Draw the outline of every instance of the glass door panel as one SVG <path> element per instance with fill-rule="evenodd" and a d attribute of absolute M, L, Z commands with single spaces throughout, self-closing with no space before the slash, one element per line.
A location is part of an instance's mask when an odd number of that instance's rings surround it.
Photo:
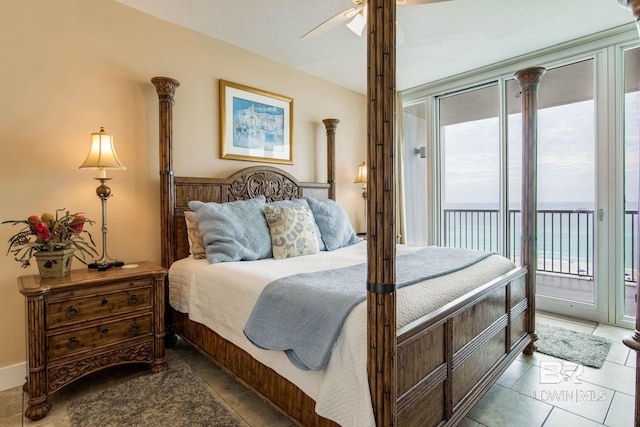
<path fill-rule="evenodd" d="M 499 88 L 496 84 L 438 98 L 439 119 L 439 138 L 441 158 L 441 172 L 440 181 L 442 242 L 444 246 L 493 251 L 501 251 L 500 237 L 502 233 L 499 219 L 500 199 L 500 133 L 499 110 Z"/>
<path fill-rule="evenodd" d="M 640 47 L 624 51 L 624 222 L 623 240 L 624 244 L 624 272 L 622 284 L 623 306 L 621 311 L 623 315 L 631 318 L 635 318 L 635 283 L 638 279 L 638 185 L 639 169 L 638 165 L 640 154 L 639 150 L 640 118 Z"/>
<path fill-rule="evenodd" d="M 537 180 L 538 189 L 537 246 L 538 250 L 537 281 L 537 294 L 540 299 L 539 308 L 571 314 L 569 307 L 582 304 L 591 305 L 584 310 L 594 310 L 596 305 L 595 256 L 596 158 L 594 84 L 594 60 L 590 59 L 549 70 L 543 76 L 538 95 L 538 161 Z M 514 260 L 518 260 L 520 248 L 521 140 L 521 119 L 518 83 L 510 79 L 506 85 L 508 121 L 509 203 L 510 252 Z"/>
<path fill-rule="evenodd" d="M 520 264 L 521 214 L 522 172 L 522 102 L 520 98 L 520 87 L 518 83 L 515 79 L 510 79 L 505 82 L 505 101 L 507 117 L 507 160 L 508 164 L 507 173 L 507 204 L 508 208 L 507 223 L 508 235 L 507 252 L 511 259 L 518 265 Z"/>
<path fill-rule="evenodd" d="M 538 294 L 592 304 L 596 302 L 596 293 L 594 277 L 594 225 L 596 171 L 595 150 L 594 60 L 588 60 L 547 71 L 544 84 L 540 91 L 539 111 L 538 226 L 538 245 L 543 256 L 539 267 Z"/>

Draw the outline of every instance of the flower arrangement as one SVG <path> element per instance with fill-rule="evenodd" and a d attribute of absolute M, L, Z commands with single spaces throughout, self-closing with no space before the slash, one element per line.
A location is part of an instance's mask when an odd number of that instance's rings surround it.
<path fill-rule="evenodd" d="M 55 215 L 45 212 L 39 217 L 35 215 L 30 216 L 25 220 L 13 220 L 3 221 L 2 224 L 23 225 L 23 229 L 8 239 L 9 247 L 6 254 L 12 253 L 16 261 L 21 262 L 23 268 L 29 267 L 31 258 L 36 252 L 45 251 L 57 251 L 72 248 L 76 250 L 74 257 L 86 264 L 84 260 L 86 252 L 98 256 L 91 234 L 83 228 L 86 222 L 93 225 L 94 221 L 88 219 L 79 213 L 71 213 L 63 209 L 56 209 Z"/>

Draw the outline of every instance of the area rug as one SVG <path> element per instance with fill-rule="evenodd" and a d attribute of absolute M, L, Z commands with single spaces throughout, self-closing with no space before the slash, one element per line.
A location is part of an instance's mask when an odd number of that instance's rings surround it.
<path fill-rule="evenodd" d="M 536 324 L 536 332 L 539 338 L 536 342 L 537 351 L 546 354 L 565 360 L 596 368 L 601 368 L 608 354 L 612 342 L 608 338 L 578 332 L 558 327 L 541 324 Z"/>
<path fill-rule="evenodd" d="M 239 427 L 240 425 L 223 406 L 214 399 L 204 384 L 188 366 L 181 366 L 156 374 L 145 375 L 95 394 L 77 399 L 68 405 L 72 426 L 77 427 L 171 426 L 176 427 L 210 426 Z"/>

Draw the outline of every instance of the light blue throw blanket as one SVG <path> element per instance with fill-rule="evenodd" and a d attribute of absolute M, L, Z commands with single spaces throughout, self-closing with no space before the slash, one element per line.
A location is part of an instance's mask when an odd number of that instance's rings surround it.
<path fill-rule="evenodd" d="M 275 280 L 267 285 L 260 296 L 243 330 L 248 339 L 260 348 L 284 351 L 294 365 L 303 370 L 320 370 L 326 367 L 334 344 L 350 311 L 358 304 L 366 299 L 366 287 L 367 265 L 365 263 L 347 267 L 310 273 L 301 273 Z M 396 266 L 396 283 L 399 288 L 460 270 L 478 262 L 493 253 L 451 248 L 428 247 L 412 253 L 398 256 Z"/>

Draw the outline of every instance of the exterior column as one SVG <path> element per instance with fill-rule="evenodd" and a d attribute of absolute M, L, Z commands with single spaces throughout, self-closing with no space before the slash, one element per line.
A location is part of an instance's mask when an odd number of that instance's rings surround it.
<path fill-rule="evenodd" d="M 537 256 L 536 246 L 537 234 L 537 98 L 537 91 L 540 80 L 546 70 L 541 67 L 532 67 L 515 72 L 515 76 L 521 88 L 523 133 L 522 138 L 522 194 L 521 257 L 520 261 L 522 266 L 527 266 L 526 284 L 529 303 L 527 321 L 527 327 L 531 340 L 530 344 L 524 350 L 525 354 L 533 354 L 536 348 L 535 343 L 538 337 L 535 331 L 535 307 Z"/>
<path fill-rule="evenodd" d="M 337 126 L 340 120 L 336 119 L 324 119 L 323 122 L 326 128 L 327 142 L 327 180 L 330 186 L 328 196 L 332 200 L 336 200 L 335 187 L 335 137 Z"/>
<path fill-rule="evenodd" d="M 622 341 L 625 345 L 636 352 L 635 404 L 634 426 L 640 427 L 640 306 L 638 303 L 638 296 L 640 293 L 640 277 L 636 282 L 635 300 L 636 304 L 635 319 L 636 317 L 634 334 L 624 337 Z M 620 5 L 629 9 L 636 20 L 637 27 L 640 33 L 640 0 L 619 0 Z M 640 263 L 640 254 L 636 250 L 638 260 Z M 640 215 L 636 225 L 640 227 Z M 639 199 L 639 210 L 640 208 L 640 197 Z"/>
<path fill-rule="evenodd" d="M 174 236 L 173 209 L 175 198 L 173 182 L 172 157 L 172 109 L 174 102 L 173 98 L 176 89 L 180 84 L 177 80 L 165 77 L 155 77 L 150 80 L 155 85 L 159 100 L 159 129 L 160 151 L 160 183 L 161 187 L 160 198 L 161 223 L 163 224 L 161 239 L 161 252 L 162 266 L 169 268 L 172 262 L 175 261 L 175 255 L 171 249 L 176 246 L 172 244 Z"/>
<path fill-rule="evenodd" d="M 396 425 L 396 300 L 395 248 L 396 242 L 394 166 L 395 168 L 395 54 L 396 0 L 369 0 L 367 29 L 368 33 L 368 178 L 368 192 L 367 209 L 369 213 L 367 228 L 368 262 L 367 289 L 368 325 L 367 331 L 368 341 L 367 369 L 376 425 L 388 427 Z"/>

